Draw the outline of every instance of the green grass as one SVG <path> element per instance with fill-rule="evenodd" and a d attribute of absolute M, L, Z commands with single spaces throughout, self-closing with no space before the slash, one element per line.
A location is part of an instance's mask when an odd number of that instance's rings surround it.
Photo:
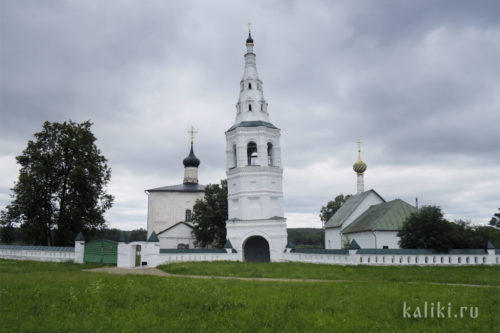
<path fill-rule="evenodd" d="M 500 266 L 488 266 L 482 265 L 478 266 L 434 267 L 410 266 L 349 266 L 318 264 L 296 263 L 250 263 L 223 261 L 219 262 L 203 262 L 177 263 L 159 266 L 164 271 L 174 274 L 245 277 L 287 278 L 302 279 L 338 280 L 384 282 L 427 282 L 490 285 L 500 286 Z"/>
<path fill-rule="evenodd" d="M 84 272 L 79 269 L 88 267 L 71 264 L 58 264 L 0 260 L 0 332 L 259 332 L 433 332 L 493 332 L 500 324 L 498 313 L 500 289 L 493 287 L 472 287 L 417 284 L 409 284 L 401 282 L 370 280 L 365 282 L 315 283 L 293 282 L 273 282 L 125 275 Z M 403 301 L 412 306 L 422 306 L 426 302 L 452 303 L 454 314 L 459 306 L 479 306 L 479 315 L 477 319 L 468 318 L 403 318 Z M 254 265 L 241 264 L 240 270 L 254 270 Z M 304 270 L 314 272 L 318 265 L 305 265 Z M 477 274 L 473 267 L 468 267 L 472 275 Z M 193 270 L 196 265 L 203 267 L 204 263 L 190 265 Z M 367 267 L 365 277 L 369 275 L 371 267 Z M 408 275 L 414 274 L 413 270 L 408 270 Z M 280 267 L 281 272 L 288 269 Z"/>

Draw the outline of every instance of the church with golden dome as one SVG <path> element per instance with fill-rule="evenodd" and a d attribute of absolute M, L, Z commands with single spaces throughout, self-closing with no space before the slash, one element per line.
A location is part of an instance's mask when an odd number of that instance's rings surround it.
<path fill-rule="evenodd" d="M 324 224 L 325 234 L 325 249 L 340 249 L 354 241 L 362 248 L 385 249 L 395 249 L 399 248 L 398 242 L 400 238 L 396 235 L 402 227 L 404 222 L 409 215 L 418 209 L 400 199 L 396 199 L 391 201 L 386 201 L 374 189 L 364 191 L 364 174 L 367 169 L 367 164 L 361 160 L 361 141 L 358 140 L 358 159 L 353 165 L 353 169 L 356 174 L 357 180 L 357 193 L 349 198 L 328 221 Z"/>

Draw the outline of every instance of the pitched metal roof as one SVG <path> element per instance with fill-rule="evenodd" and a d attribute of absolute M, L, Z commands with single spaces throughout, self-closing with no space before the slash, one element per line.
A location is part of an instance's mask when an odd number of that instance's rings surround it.
<path fill-rule="evenodd" d="M 147 242 L 159 242 L 159 240 L 155 232 L 153 231 L 149 238 L 148 238 Z"/>
<path fill-rule="evenodd" d="M 205 186 L 203 185 L 198 184 L 186 183 L 187 184 L 183 184 L 168 186 L 161 187 L 145 190 L 148 192 L 204 192 L 205 190 Z"/>
<path fill-rule="evenodd" d="M 352 196 L 342 204 L 342 205 L 332 217 L 325 223 L 324 227 L 325 229 L 330 228 L 341 227 L 342 225 L 371 192 L 378 196 L 381 200 L 385 202 L 385 200 L 375 191 L 372 189 Z"/>
<path fill-rule="evenodd" d="M 159 235 L 167 231 L 176 227 L 181 224 L 183 224 L 187 226 L 192 229 L 195 227 L 189 223 L 184 221 L 180 221 L 182 222 L 179 222 L 159 232 L 157 235 Z"/>
<path fill-rule="evenodd" d="M 417 209 L 409 204 L 399 199 L 395 199 L 395 200 L 371 206 L 342 231 L 345 234 L 366 231 L 399 231 L 408 216 L 412 213 L 417 211 Z"/>
<path fill-rule="evenodd" d="M 85 239 L 81 231 L 80 231 L 77 236 L 75 240 L 76 241 L 85 241 Z"/>
<path fill-rule="evenodd" d="M 277 127 L 272 124 L 268 122 L 260 121 L 243 121 L 239 123 L 234 125 L 225 132 L 229 132 L 239 127 L 255 127 L 262 126 L 274 129 L 278 129 Z"/>

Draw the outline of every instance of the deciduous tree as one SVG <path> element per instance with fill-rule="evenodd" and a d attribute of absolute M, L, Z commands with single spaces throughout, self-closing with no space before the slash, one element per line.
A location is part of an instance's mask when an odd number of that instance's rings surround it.
<path fill-rule="evenodd" d="M 329 201 L 326 205 L 321 208 L 319 217 L 323 224 L 325 224 L 335 213 L 342 205 L 345 201 L 351 197 L 351 195 L 348 195 L 338 194 L 333 201 Z"/>
<path fill-rule="evenodd" d="M 2 224 L 7 226 L 20 225 L 25 243 L 44 245 L 72 245 L 77 232 L 103 228 L 105 224 L 104 213 L 112 206 L 113 196 L 106 193 L 105 188 L 111 177 L 111 169 L 106 165 L 107 161 L 95 144 L 96 138 L 91 131 L 92 123 L 88 121 L 77 123 L 72 121 L 60 123 L 46 121 L 40 132 L 34 134 L 35 139 L 28 142 L 26 149 L 16 159 L 20 167 L 19 177 L 12 190 L 13 200 L 2 213 Z"/>
<path fill-rule="evenodd" d="M 192 221 L 194 224 L 193 234 L 196 240 L 196 245 L 202 247 L 211 247 L 222 248 L 226 241 L 226 232 L 225 223 L 228 218 L 227 185 L 227 180 L 221 180 L 220 185 L 216 184 L 210 184 L 206 186 L 204 198 L 197 200 L 193 208 Z"/>

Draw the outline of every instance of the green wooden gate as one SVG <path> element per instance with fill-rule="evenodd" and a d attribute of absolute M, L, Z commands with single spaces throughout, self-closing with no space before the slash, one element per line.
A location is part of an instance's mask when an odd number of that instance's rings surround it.
<path fill-rule="evenodd" d="M 105 240 L 95 240 L 85 244 L 84 257 L 84 262 L 89 263 L 94 263 L 115 264 L 116 266 L 117 260 L 117 253 L 118 243 L 113 241 Z"/>

